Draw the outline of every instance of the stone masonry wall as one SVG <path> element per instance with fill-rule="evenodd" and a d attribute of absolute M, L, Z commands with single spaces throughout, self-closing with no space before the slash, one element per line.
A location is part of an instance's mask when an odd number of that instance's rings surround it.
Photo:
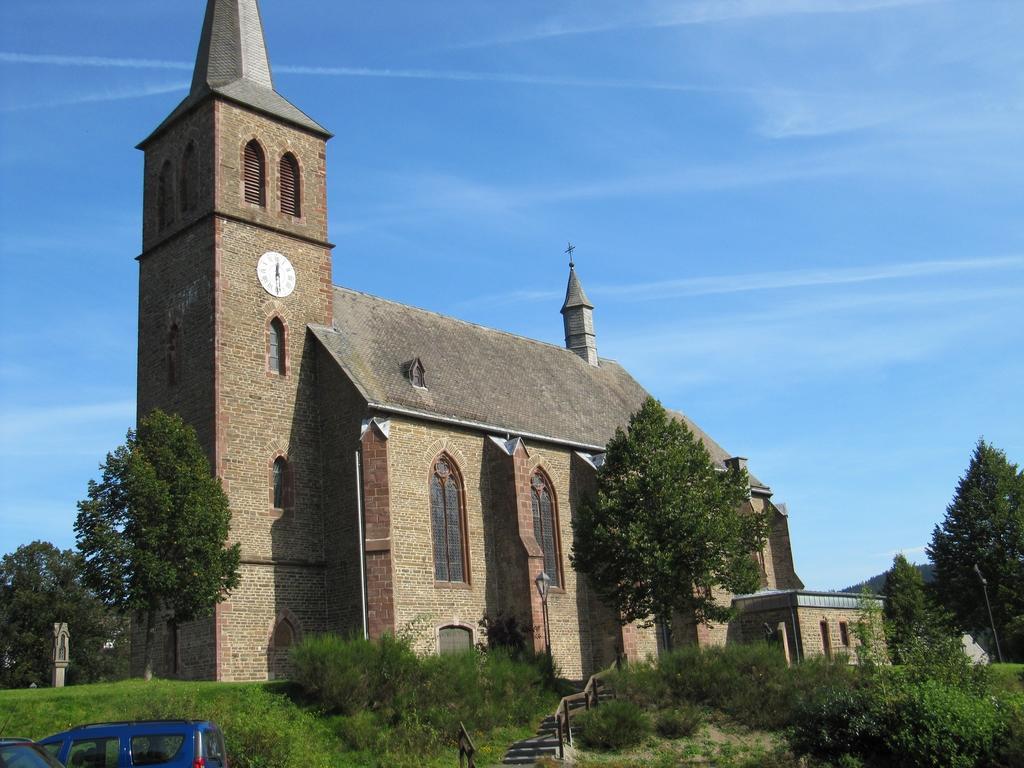
<path fill-rule="evenodd" d="M 508 540 L 496 533 L 509 530 L 508 521 L 495 518 L 515 513 L 507 502 L 514 489 L 493 487 L 494 480 L 509 475 L 494 471 L 493 462 L 500 459 L 487 449 L 488 437 L 467 430 L 392 417 L 388 445 L 391 497 L 391 533 L 393 545 L 395 620 L 397 630 L 412 630 L 419 653 L 437 652 L 437 630 L 446 625 L 465 626 L 479 640 L 478 620 L 514 602 L 510 589 L 521 593 L 522 604 L 529 605 L 534 586 L 524 573 L 511 584 L 500 583 L 502 569 L 496 565 L 497 553 L 506 549 Z M 588 616 L 589 593 L 568 562 L 572 539 L 571 521 L 576 500 L 571 490 L 572 452 L 564 448 L 532 443 L 527 446 L 530 471 L 541 466 L 552 482 L 558 516 L 561 562 L 565 588 L 553 590 L 549 598 L 552 652 L 563 674 L 580 679 L 592 671 L 593 657 Z M 467 584 L 435 583 L 429 495 L 429 482 L 434 460 L 444 451 L 457 465 L 465 487 L 465 509 L 469 548 L 469 576 Z"/>

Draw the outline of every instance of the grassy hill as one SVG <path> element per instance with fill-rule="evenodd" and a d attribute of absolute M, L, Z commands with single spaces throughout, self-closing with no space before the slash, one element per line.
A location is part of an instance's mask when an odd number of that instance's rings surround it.
<path fill-rule="evenodd" d="M 285 683 L 231 684 L 227 683 L 130 680 L 119 683 L 68 687 L 62 689 L 0 690 L 0 726 L 2 733 L 40 739 L 76 725 L 95 722 L 158 718 L 209 719 L 219 724 L 224 732 L 232 768 L 318 768 L 339 767 L 368 768 L 379 765 L 442 766 L 450 767 L 457 760 L 455 749 L 440 749 L 435 755 L 376 755 L 373 750 L 353 751 L 344 741 L 334 719 L 322 717 L 296 700 Z M 533 732 L 531 728 L 524 731 L 508 728 L 477 737 L 481 765 L 499 761 L 508 744 Z"/>

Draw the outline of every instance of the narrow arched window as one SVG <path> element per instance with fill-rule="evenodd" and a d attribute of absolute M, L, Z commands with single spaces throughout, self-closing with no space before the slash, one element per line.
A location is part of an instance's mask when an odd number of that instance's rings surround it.
<path fill-rule="evenodd" d="M 179 202 L 180 208 L 183 213 L 191 211 L 196 207 L 198 176 L 198 159 L 194 142 L 189 141 L 183 154 L 181 171 L 179 181 Z"/>
<path fill-rule="evenodd" d="M 286 458 L 279 456 L 272 465 L 272 505 L 275 509 L 283 510 L 292 506 L 293 502 L 293 479 L 290 465 Z"/>
<path fill-rule="evenodd" d="M 465 550 L 461 481 L 450 459 L 442 455 L 435 461 L 431 481 L 431 492 L 430 496 L 435 568 L 436 581 L 465 582 L 467 573 Z"/>
<path fill-rule="evenodd" d="M 291 623 L 288 619 L 282 619 L 275 628 L 272 640 L 272 645 L 275 650 L 284 650 L 289 648 L 295 643 L 295 630 Z"/>
<path fill-rule="evenodd" d="M 179 366 L 180 336 L 179 329 L 177 324 L 173 324 L 170 329 L 168 336 L 167 349 L 167 370 L 168 384 L 173 386 L 177 384 L 179 380 Z"/>
<path fill-rule="evenodd" d="M 549 484 L 544 474 L 538 471 L 531 477 L 531 496 L 535 538 L 543 553 L 545 571 L 551 578 L 553 586 L 560 587 L 562 583 L 558 550 L 557 514 Z"/>
<path fill-rule="evenodd" d="M 172 170 L 171 161 L 165 161 L 159 173 L 157 202 L 158 214 L 158 229 L 163 230 L 174 221 L 174 204 Z"/>
<path fill-rule="evenodd" d="M 289 153 L 283 156 L 280 162 L 279 172 L 280 184 L 280 198 L 281 212 L 297 217 L 301 216 L 301 190 L 299 166 L 295 156 Z"/>
<path fill-rule="evenodd" d="M 280 375 L 285 375 L 286 369 L 285 327 L 281 319 L 275 317 L 270 323 L 268 333 L 268 368 L 270 372 Z"/>
<path fill-rule="evenodd" d="M 262 207 L 266 206 L 265 180 L 266 178 L 264 153 L 259 143 L 254 139 L 246 145 L 244 153 L 244 189 L 245 201 Z"/>

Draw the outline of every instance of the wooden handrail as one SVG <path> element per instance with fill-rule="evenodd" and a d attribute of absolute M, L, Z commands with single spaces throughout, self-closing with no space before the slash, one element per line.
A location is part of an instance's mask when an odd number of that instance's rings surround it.
<path fill-rule="evenodd" d="M 469 734 L 461 721 L 458 735 L 459 757 L 460 768 L 476 768 L 475 759 L 475 753 L 476 749 Z"/>
<path fill-rule="evenodd" d="M 565 760 L 564 744 L 568 741 L 569 747 L 573 746 L 570 703 L 583 701 L 588 711 L 599 704 L 600 687 L 604 684 L 600 677 L 606 672 L 602 671 L 591 676 L 582 692 L 572 694 L 561 699 L 555 713 L 556 731 L 559 743 L 559 760 Z"/>

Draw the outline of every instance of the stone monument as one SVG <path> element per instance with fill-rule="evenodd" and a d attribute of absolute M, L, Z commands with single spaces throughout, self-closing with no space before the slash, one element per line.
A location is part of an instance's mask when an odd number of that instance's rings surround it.
<path fill-rule="evenodd" d="M 53 663 L 52 686 L 56 688 L 64 687 L 66 671 L 69 661 L 69 655 L 70 637 L 67 623 L 53 623 Z"/>

